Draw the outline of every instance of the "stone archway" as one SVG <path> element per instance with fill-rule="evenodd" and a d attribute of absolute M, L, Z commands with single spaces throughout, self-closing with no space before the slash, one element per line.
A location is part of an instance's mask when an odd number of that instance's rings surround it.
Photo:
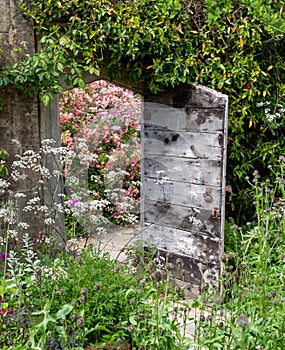
<path fill-rule="evenodd" d="M 185 84 L 156 95 L 149 95 L 144 89 L 143 85 L 133 85 L 123 79 L 112 82 L 139 92 L 144 96 L 142 126 L 142 195 L 141 218 L 142 238 L 158 248 L 162 254 L 170 253 L 169 259 L 183 265 L 184 279 L 198 285 L 203 279 L 206 283 L 210 276 L 218 276 L 220 269 L 221 254 L 223 250 L 226 145 L 227 131 L 227 97 L 204 87 Z M 10 87 L 0 92 L 3 102 L 3 109 L 0 113 L 1 147 L 7 149 L 12 158 L 16 151 L 11 143 L 11 139 L 18 139 L 24 149 L 38 149 L 42 139 L 52 138 L 60 142 L 58 97 L 55 97 L 48 107 L 43 107 L 37 95 L 28 96 L 21 93 L 14 88 Z M 31 24 L 23 16 L 14 1 L 4 0 L 1 4 L 0 11 L 4 14 L 0 29 L 0 37 L 5 55 L 1 56 L 1 65 L 7 65 L 22 60 L 25 53 L 33 54 L 36 50 L 36 41 Z M 85 75 L 85 83 L 100 79 L 109 79 L 103 68 L 100 76 Z M 40 222 L 34 221 L 34 229 L 40 228 Z M 22 51 L 13 51 L 14 46 L 22 47 Z M 49 168 L 53 167 L 54 162 L 50 161 Z"/>

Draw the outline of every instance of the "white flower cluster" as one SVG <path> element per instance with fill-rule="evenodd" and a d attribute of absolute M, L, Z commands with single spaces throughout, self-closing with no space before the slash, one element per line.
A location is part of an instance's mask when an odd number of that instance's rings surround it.
<path fill-rule="evenodd" d="M 5 233 L 5 238 L 4 236 L 0 236 L 0 246 L 2 246 L 2 250 L 6 249 L 4 247 L 6 243 L 7 238 L 9 240 L 14 240 L 18 239 L 18 232 L 16 230 L 12 229 L 7 229 Z"/>
<path fill-rule="evenodd" d="M 55 224 L 55 220 L 51 218 L 46 218 L 44 221 L 45 225 L 50 226 L 54 225 Z"/>
<path fill-rule="evenodd" d="M 29 171 L 31 171 L 41 176 L 41 178 L 48 178 L 51 176 L 49 170 L 41 164 L 41 155 L 31 150 L 27 150 L 29 151 L 25 151 L 23 155 L 18 155 L 14 156 L 19 160 L 15 160 L 12 164 L 12 171 L 11 175 L 13 180 L 16 181 L 22 181 L 27 179 Z"/>
<path fill-rule="evenodd" d="M 71 175 L 73 176 L 70 176 L 66 177 L 66 185 L 68 186 L 72 186 L 79 185 L 80 181 L 79 182 L 79 178 L 76 178 L 78 177 Z"/>
<path fill-rule="evenodd" d="M 264 110 L 265 116 L 268 122 L 270 122 L 270 123 L 276 120 L 281 118 L 284 114 L 285 110 L 284 106 L 281 104 L 280 103 L 275 106 L 273 112 L 272 109 L 270 107 L 271 103 L 268 101 L 264 102 L 261 102 L 256 105 L 258 108 L 265 107 Z"/>
<path fill-rule="evenodd" d="M 101 211 L 110 203 L 106 200 L 100 200 L 102 201 L 96 200 L 90 200 L 92 201 L 84 202 L 79 202 L 73 207 L 69 209 L 72 213 L 74 217 L 79 218 L 85 217 L 86 221 L 88 218 L 92 221 L 94 221 L 94 214 L 98 215 L 100 211 Z"/>
<path fill-rule="evenodd" d="M 162 185 L 166 183 L 169 183 L 169 179 L 170 181 L 169 177 L 165 176 L 161 177 L 155 180 L 155 183 L 159 185 Z"/>
<path fill-rule="evenodd" d="M 94 231 L 95 232 L 98 234 L 102 233 L 102 230 L 101 225 L 106 224 L 108 223 L 108 219 L 98 213 L 95 214 L 97 215 L 91 214 L 80 219 L 80 224 L 85 228 L 86 232 L 90 232 Z"/>
<path fill-rule="evenodd" d="M 106 201 L 106 205 L 108 205 L 110 202 L 117 205 L 119 209 L 120 208 L 126 210 L 134 208 L 134 202 L 133 204 L 134 199 L 127 196 L 124 194 L 128 191 L 127 190 L 119 188 L 114 188 L 116 189 L 109 189 L 105 190 L 106 195 L 107 195 L 111 202 Z"/>
<path fill-rule="evenodd" d="M 26 196 L 26 194 L 22 192 L 18 192 L 14 193 L 13 197 L 14 195 L 14 198 L 25 198 Z"/>
<path fill-rule="evenodd" d="M 189 222 L 195 227 L 197 228 L 195 229 L 199 229 L 203 223 L 202 222 L 202 221 L 196 218 L 197 214 L 201 213 L 199 212 L 201 211 L 197 208 L 191 208 L 191 211 L 189 217 Z"/>
<path fill-rule="evenodd" d="M 24 229 L 29 229 L 30 225 L 28 223 L 24 222 L 19 222 L 18 225 L 19 228 Z"/>
<path fill-rule="evenodd" d="M 8 237 L 13 240 L 18 238 L 18 232 L 14 229 L 8 229 L 7 232 L 7 237 Z"/>
<path fill-rule="evenodd" d="M 45 205 L 41 205 L 41 201 L 40 197 L 34 197 L 27 201 L 27 202 L 24 208 L 23 209 L 24 212 L 32 212 L 36 215 L 39 213 L 47 213 L 48 211 L 48 207 Z"/>
<path fill-rule="evenodd" d="M 131 213 L 127 211 L 123 215 L 122 213 L 121 220 L 124 221 L 126 223 L 130 224 L 134 224 L 138 222 L 138 218 L 137 215 Z"/>
<path fill-rule="evenodd" d="M 0 191 L 3 190 L 7 190 L 5 189 L 9 188 L 10 184 L 8 181 L 3 179 L 4 178 L 0 178 Z"/>
<path fill-rule="evenodd" d="M 98 158 L 97 155 L 94 154 L 84 153 L 80 155 L 80 162 L 81 164 L 85 164 L 87 166 Z"/>
<path fill-rule="evenodd" d="M 65 279 L 68 277 L 68 273 L 65 271 L 63 267 L 57 264 L 56 265 L 56 260 L 55 263 L 53 267 L 49 267 L 45 266 L 41 267 L 41 276 L 45 276 L 43 277 L 48 280 L 56 281 L 61 278 L 61 279 Z M 34 274 L 31 279 L 35 281 L 37 278 L 37 274 Z"/>
<path fill-rule="evenodd" d="M 89 210 L 90 211 L 94 212 L 95 211 L 102 211 L 106 206 L 110 204 L 111 203 L 107 200 L 91 200 L 91 201 L 87 203 Z"/>
<path fill-rule="evenodd" d="M 101 183 L 102 182 L 100 176 L 96 175 L 91 175 L 90 180 L 95 183 Z"/>
<path fill-rule="evenodd" d="M 54 203 L 53 208 L 54 206 L 54 210 L 57 212 L 55 213 L 64 213 L 64 208 L 62 204 L 60 203 Z"/>
<path fill-rule="evenodd" d="M 46 139 L 41 141 L 41 151 L 45 154 L 53 152 L 54 147 L 56 143 L 55 140 L 51 139 Z"/>
<path fill-rule="evenodd" d="M 119 169 L 115 171 L 114 170 L 108 171 L 108 172 L 105 176 L 105 180 L 106 182 L 110 182 L 112 183 L 117 181 L 121 182 L 123 177 L 125 176 L 129 176 L 130 175 L 129 172 L 126 171 L 122 169 Z"/>
<path fill-rule="evenodd" d="M 162 185 L 166 183 L 169 183 L 169 177 L 165 176 L 161 176 L 166 172 L 163 170 L 157 170 L 156 173 L 158 176 L 159 177 L 155 179 L 155 183 L 159 185 Z"/>
<path fill-rule="evenodd" d="M 6 223 L 10 225 L 15 223 L 16 217 L 13 205 L 14 204 L 10 201 L 7 202 L 1 203 L 0 210 L 0 217 L 4 223 Z"/>
<path fill-rule="evenodd" d="M 13 180 L 13 181 L 17 182 L 18 181 L 24 181 L 28 178 L 27 174 L 21 172 L 16 169 L 13 169 L 13 173 L 12 171 L 11 176 Z"/>

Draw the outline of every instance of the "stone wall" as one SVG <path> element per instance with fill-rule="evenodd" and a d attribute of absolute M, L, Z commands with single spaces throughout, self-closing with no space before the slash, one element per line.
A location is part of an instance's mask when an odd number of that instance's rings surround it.
<path fill-rule="evenodd" d="M 12 156 L 14 152 L 14 147 L 11 143 L 11 139 L 16 139 L 22 144 L 23 148 L 38 147 L 39 114 L 39 105 L 37 96 L 28 97 L 27 95 L 20 93 L 12 87 L 0 90 L 0 97 L 3 104 L 3 109 L 0 113 L 0 147 L 6 148 Z M 35 50 L 35 36 L 32 27 L 32 23 L 28 22 L 23 16 L 17 4 L 17 0 L 1 0 L 0 7 L 1 18 L 0 27 L 0 66 L 10 65 L 14 63 L 23 60 L 25 54 L 34 54 Z"/>
<path fill-rule="evenodd" d="M 9 167 L 15 159 L 15 155 L 30 150 L 38 151 L 42 140 L 48 138 L 55 138 L 60 144 L 59 113 L 58 101 L 56 98 L 50 106 L 44 108 L 41 104 L 36 94 L 30 95 L 25 94 L 18 91 L 12 86 L 0 90 L 0 96 L 2 107 L 0 111 L 0 148 L 4 148 L 9 154 L 8 161 Z M 0 25 L 0 66 L 7 66 L 16 62 L 20 62 L 24 59 L 26 54 L 33 55 L 36 51 L 36 40 L 32 22 L 28 21 L 23 15 L 22 11 L 19 9 L 17 0 L 1 0 L 0 5 L 1 20 Z M 27 198 L 17 200 L 16 206 L 19 206 L 17 213 L 19 221 L 28 222 L 32 228 L 28 231 L 34 235 L 43 229 L 43 221 L 40 214 L 24 213 L 22 209 L 27 201 L 35 196 L 34 190 L 38 177 L 32 172 L 25 182 L 19 182 L 13 185 L 14 192 L 24 192 Z M 47 191 L 44 196 L 44 205 L 50 203 L 50 196 Z M 57 227 L 61 228 L 61 236 L 63 231 L 62 218 L 58 222 Z M 48 158 L 49 168 L 54 167 L 53 161 Z M 17 140 L 21 146 L 20 148 L 11 140 Z M 52 188 L 58 188 L 58 184 L 52 183 Z"/>

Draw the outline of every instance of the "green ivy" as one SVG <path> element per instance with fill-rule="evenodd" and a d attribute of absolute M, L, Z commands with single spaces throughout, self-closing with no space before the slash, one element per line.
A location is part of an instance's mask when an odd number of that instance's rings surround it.
<path fill-rule="evenodd" d="M 34 20 L 41 49 L 34 57 L 27 56 L 25 60 L 10 67 L 2 67 L 0 74 L 0 88 L 12 83 L 18 88 L 29 93 L 39 92 L 43 102 L 47 105 L 55 92 L 62 92 L 61 79 L 75 86 L 85 86 L 82 76 L 85 71 L 98 75 L 101 68 L 107 66 L 110 80 L 123 75 L 132 82 L 144 82 L 150 92 L 157 93 L 167 87 L 173 87 L 184 82 L 200 83 L 228 95 L 230 103 L 229 110 L 229 130 L 227 182 L 233 188 L 228 200 L 228 216 L 234 216 L 238 221 L 247 220 L 251 195 L 246 179 L 257 168 L 264 177 L 268 176 L 267 169 L 268 163 L 276 163 L 285 150 L 284 131 L 285 83 L 284 65 L 285 49 L 284 35 L 285 31 L 284 8 L 284 0 L 195 0 L 191 1 L 171 0 L 72 0 L 37 0 L 22 4 L 23 12 Z"/>
<path fill-rule="evenodd" d="M 239 223 L 243 223 L 250 219 L 252 196 L 246 178 L 251 176 L 256 168 L 264 179 L 269 176 L 268 165 L 276 163 L 285 150 L 284 133 L 285 89 L 284 59 L 285 55 L 285 44 L 284 40 L 285 24 L 283 9 L 284 2 L 260 1 L 248 1 L 216 2 L 206 1 L 207 9 L 203 24 L 200 28 L 200 59 L 198 77 L 196 81 L 227 94 L 230 100 L 229 111 L 229 131 L 227 177 L 228 184 L 232 186 L 232 192 L 228 198 L 227 215 L 233 216 Z"/>
<path fill-rule="evenodd" d="M 5 176 L 7 176 L 9 171 L 8 172 L 8 167 L 6 163 L 6 159 L 8 155 L 8 153 L 5 149 L 1 148 L 0 149 L 0 179 Z"/>

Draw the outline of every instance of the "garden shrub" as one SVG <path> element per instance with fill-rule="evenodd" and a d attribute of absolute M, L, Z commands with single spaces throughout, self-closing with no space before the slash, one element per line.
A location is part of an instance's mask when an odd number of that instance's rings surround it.
<path fill-rule="evenodd" d="M 73 161 L 65 166 L 66 183 L 69 197 L 67 201 L 71 211 L 79 213 L 83 204 L 96 200 L 104 217 L 116 224 L 131 224 L 137 221 L 139 212 L 140 186 L 140 145 L 139 141 L 140 133 L 140 97 L 135 97 L 132 92 L 101 80 L 93 83 L 84 89 L 76 89 L 65 91 L 61 99 L 61 112 L 60 116 L 62 136 L 62 142 L 71 152 L 75 152 L 78 159 L 77 163 Z M 68 183 L 72 175 L 81 178 L 85 183 L 80 182 L 76 185 Z M 72 217 L 68 216 L 67 225 L 72 227 L 74 222 L 69 222 Z M 81 221 L 84 214 L 80 213 Z"/>
<path fill-rule="evenodd" d="M 169 283 L 169 272 L 160 269 L 158 265 L 152 262 L 141 267 L 140 275 L 132 273 L 132 266 L 128 264 L 121 265 L 109 258 L 108 254 L 101 251 L 95 245 L 89 246 L 86 250 L 69 255 L 64 253 L 57 255 L 56 259 L 41 254 L 35 249 L 34 244 L 30 237 L 24 236 L 24 249 L 18 250 L 15 246 L 6 258 L 7 262 L 6 278 L 2 278 L 0 302 L 0 343 L 2 349 L 87 349 L 87 346 L 96 350 L 115 343 L 114 347 L 124 343 L 130 348 L 134 349 L 139 346 L 143 349 L 180 349 L 180 344 L 184 341 L 179 334 L 179 324 L 176 319 L 170 319 L 170 312 L 178 301 L 176 293 Z M 148 274 L 144 271 L 148 267 Z"/>
<path fill-rule="evenodd" d="M 57 200 L 63 196 L 55 187 L 51 197 L 55 200 L 49 208 L 42 204 L 39 194 L 47 191 L 51 180 L 59 179 L 62 175 L 58 169 L 52 172 L 44 166 L 46 158 L 63 156 L 65 160 L 72 156 L 65 147 L 56 148 L 51 140 L 43 140 L 38 153 L 31 150 L 21 150 L 19 143 L 19 153 L 9 169 L 9 178 L 1 181 L 0 223 L 1 227 L 0 248 L 0 349 L 84 349 L 88 346 L 97 349 L 107 346 L 119 346 L 125 344 L 133 349 L 140 346 L 145 349 L 179 349 L 187 339 L 181 336 L 177 317 L 171 317 L 171 313 L 179 302 L 178 295 L 170 282 L 171 270 L 166 268 L 153 253 L 151 258 L 146 258 L 141 249 L 141 255 L 139 269 L 135 269 L 131 259 L 122 264 L 110 259 L 109 255 L 99 249 L 99 241 L 81 251 L 75 239 L 67 241 L 62 237 L 59 245 L 56 217 L 65 211 L 65 207 Z M 42 215 L 45 223 L 43 230 L 32 234 L 31 223 L 33 215 Z M 13 192 L 15 182 L 22 184 L 30 180 L 32 198 L 27 196 L 27 190 Z M 93 220 L 87 216 L 89 223 Z M 22 212 L 28 214 L 23 217 Z"/>
<path fill-rule="evenodd" d="M 222 256 L 224 267 L 221 281 L 223 286 L 221 297 L 215 300 L 211 294 L 211 290 L 206 288 L 201 299 L 210 301 L 211 308 L 207 308 L 207 303 L 199 307 L 202 311 L 196 333 L 199 346 L 196 349 L 277 349 L 283 349 L 285 345 L 284 330 L 285 332 L 284 315 L 285 281 L 284 268 L 285 251 L 284 218 L 284 157 L 280 157 L 280 164 L 270 167 L 272 180 L 262 181 L 257 170 L 252 177 L 248 180 L 253 192 L 256 221 L 243 228 L 233 225 L 230 229 L 229 235 L 241 237 L 240 248 Z"/>

